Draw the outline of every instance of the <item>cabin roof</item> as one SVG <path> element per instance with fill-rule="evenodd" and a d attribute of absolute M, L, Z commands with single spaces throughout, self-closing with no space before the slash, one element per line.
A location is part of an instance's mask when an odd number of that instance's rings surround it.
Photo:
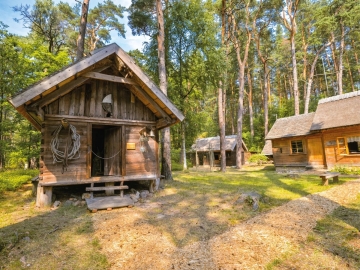
<path fill-rule="evenodd" d="M 52 74 L 27 88 L 20 91 L 9 99 L 10 103 L 37 128 L 40 129 L 41 125 L 41 121 L 32 113 L 56 99 L 68 93 L 85 82 L 90 79 L 98 79 L 118 82 L 123 84 L 149 108 L 161 121 L 159 128 L 170 126 L 184 119 L 184 115 L 181 112 L 143 71 L 136 65 L 134 60 L 123 50 L 115 43 L 113 43 L 102 48 L 95 50 L 88 56 Z M 108 69 L 112 69 L 116 75 L 109 75 L 101 73 Z"/>
<path fill-rule="evenodd" d="M 207 151 L 212 150 L 219 151 L 220 149 L 220 137 L 218 136 L 216 137 L 211 137 L 199 139 L 196 140 L 195 144 L 192 145 L 192 150 L 197 151 Z M 228 135 L 230 136 L 225 136 L 225 150 L 228 151 L 234 151 L 235 147 L 237 143 L 237 135 Z M 247 152 L 248 150 L 244 142 L 245 141 L 242 141 L 243 147 L 243 149 Z"/>
<path fill-rule="evenodd" d="M 360 91 L 356 91 L 323 99 L 320 100 L 311 126 L 311 131 L 314 131 L 339 127 L 351 126 L 360 124 L 360 112 L 359 108 L 360 100 Z"/>
<path fill-rule="evenodd" d="M 310 113 L 308 114 L 304 114 L 300 115 L 277 119 L 269 132 L 266 137 L 266 140 L 287 137 L 292 137 L 305 135 L 310 134 L 310 129 L 315 113 Z"/>
<path fill-rule="evenodd" d="M 272 148 L 272 141 L 270 140 L 265 140 L 265 144 L 261 152 L 261 154 L 268 156 L 273 155 Z"/>

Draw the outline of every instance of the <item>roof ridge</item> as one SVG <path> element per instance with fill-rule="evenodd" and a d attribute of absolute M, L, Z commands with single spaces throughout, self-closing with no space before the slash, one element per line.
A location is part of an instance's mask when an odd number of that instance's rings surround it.
<path fill-rule="evenodd" d="M 336 101 L 340 100 L 354 97 L 359 96 L 360 96 L 360 89 L 359 91 L 351 92 L 339 95 L 333 96 L 319 100 L 318 104 L 321 104 L 329 102 Z"/>
<path fill-rule="evenodd" d="M 303 117 L 307 116 L 311 114 L 315 114 L 315 112 L 309 112 L 311 113 L 303 114 L 302 114 L 290 116 L 279 118 L 275 119 L 278 120 L 285 120 L 291 118 L 299 117 Z"/>

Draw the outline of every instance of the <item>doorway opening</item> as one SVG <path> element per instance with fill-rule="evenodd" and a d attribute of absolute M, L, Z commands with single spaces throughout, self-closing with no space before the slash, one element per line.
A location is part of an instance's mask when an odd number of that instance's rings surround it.
<path fill-rule="evenodd" d="M 100 176 L 121 175 L 121 127 L 107 126 L 93 126 L 92 131 L 92 149 L 91 172 L 91 176 Z"/>

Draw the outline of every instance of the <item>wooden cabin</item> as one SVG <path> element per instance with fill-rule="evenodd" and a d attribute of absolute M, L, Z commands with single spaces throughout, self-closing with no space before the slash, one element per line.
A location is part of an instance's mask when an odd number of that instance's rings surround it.
<path fill-rule="evenodd" d="M 317 107 L 316 112 L 307 114 L 278 119 L 273 126 L 266 137 L 267 140 L 271 140 L 274 163 L 278 171 L 311 168 L 326 168 L 330 169 L 336 166 L 360 166 L 360 111 L 358 107 L 360 103 L 360 91 L 357 91 L 320 100 Z"/>
<path fill-rule="evenodd" d="M 192 145 L 192 160 L 193 166 L 208 166 L 212 167 L 221 166 L 220 162 L 222 158 L 220 152 L 220 137 L 218 136 L 216 137 L 211 137 L 199 139 L 196 140 L 195 144 Z M 237 139 L 237 135 L 230 135 L 225 137 L 226 164 L 226 166 L 236 166 L 236 157 Z M 244 165 L 250 154 L 243 140 L 242 142 L 242 148 L 241 152 L 242 156 L 242 165 Z"/>
<path fill-rule="evenodd" d="M 158 130 L 175 124 L 184 119 L 183 115 L 165 95 L 135 63 L 133 59 L 116 44 L 112 44 L 95 51 L 89 56 L 36 83 L 10 99 L 10 103 L 42 133 L 39 181 L 37 191 L 37 207 L 51 204 L 52 187 L 85 184 L 102 187 L 109 192 L 126 188 L 123 182 L 149 180 L 153 190 L 160 179 L 159 153 L 159 139 Z"/>

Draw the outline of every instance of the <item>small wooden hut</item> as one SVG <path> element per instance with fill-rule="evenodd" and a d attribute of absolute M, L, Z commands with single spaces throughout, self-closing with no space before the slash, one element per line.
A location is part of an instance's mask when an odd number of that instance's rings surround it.
<path fill-rule="evenodd" d="M 199 139 L 196 140 L 195 144 L 192 145 L 192 160 L 193 166 L 208 166 L 213 167 L 220 166 L 221 157 L 220 150 L 220 137 L 219 136 L 215 137 L 211 137 Z M 236 157 L 237 139 L 237 135 L 230 135 L 225 137 L 226 164 L 226 166 L 236 166 Z M 242 156 L 241 158 L 243 166 L 250 154 L 243 140 L 242 142 L 241 151 Z"/>
<path fill-rule="evenodd" d="M 275 165 L 277 170 L 281 170 L 315 168 L 326 168 L 330 169 L 335 166 L 360 166 L 360 111 L 358 107 L 360 103 L 360 91 L 358 91 L 319 100 L 316 112 L 307 114 L 278 119 L 277 120 L 265 138 L 272 141 L 272 151 Z"/>
<path fill-rule="evenodd" d="M 110 194 L 117 190 L 127 189 L 123 182 L 147 180 L 151 183 L 150 187 L 153 189 L 160 177 L 158 148 L 159 144 L 158 130 L 172 125 L 184 119 L 183 115 L 163 93 L 135 63 L 133 59 L 116 44 L 112 44 L 95 51 L 89 56 L 71 65 L 31 86 L 10 99 L 10 103 L 42 133 L 39 181 L 37 191 L 37 207 L 51 204 L 52 187 L 85 184 L 91 186 L 90 190 L 104 190 Z"/>

